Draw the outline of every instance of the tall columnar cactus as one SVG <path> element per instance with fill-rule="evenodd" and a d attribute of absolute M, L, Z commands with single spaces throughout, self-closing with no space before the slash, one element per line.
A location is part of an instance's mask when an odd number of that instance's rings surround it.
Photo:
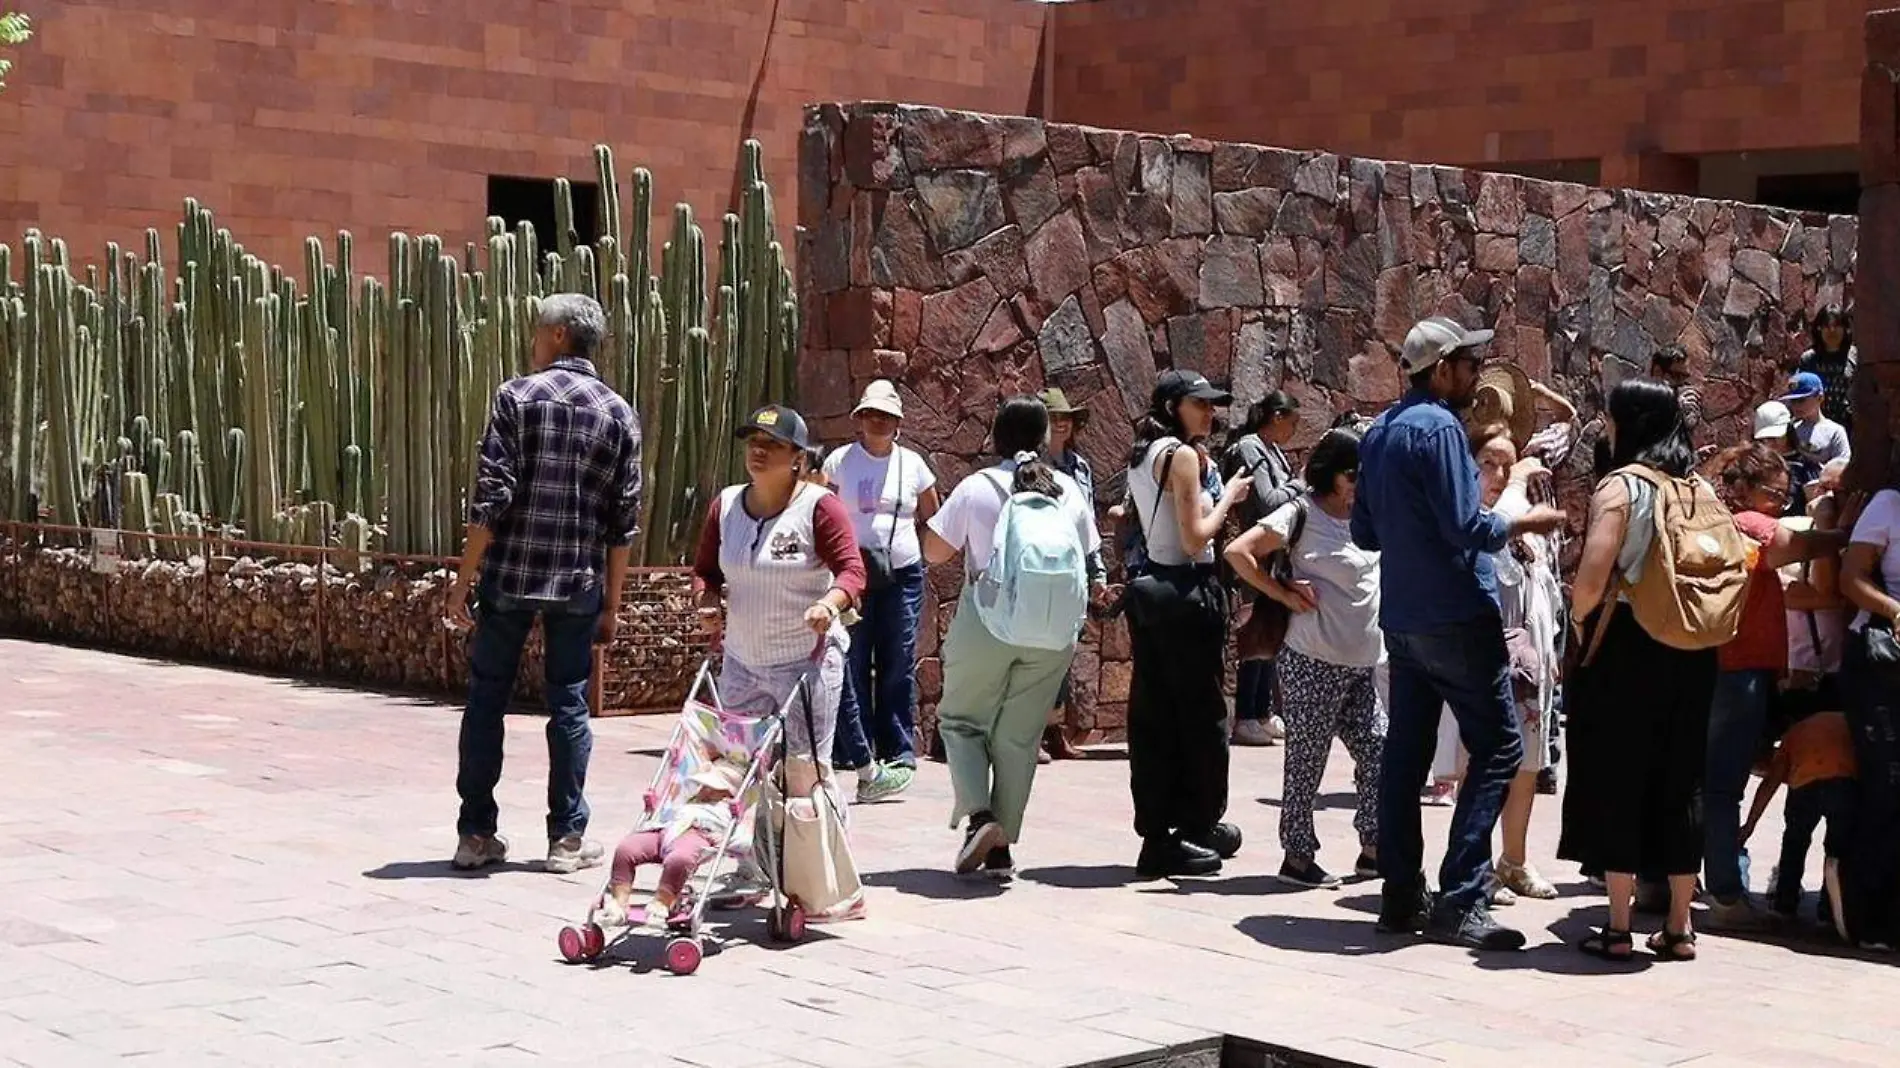
<path fill-rule="evenodd" d="M 316 237 L 306 242 L 301 271 L 287 272 L 250 254 L 199 202 L 188 200 L 168 243 L 156 229 L 129 247 L 109 245 L 100 264 L 75 267 L 65 244 L 29 230 L 17 249 L 0 244 L 0 515 L 98 523 L 135 473 L 145 482 L 145 518 L 165 529 L 202 519 L 252 538 L 351 539 L 348 544 L 427 554 L 454 552 L 475 474 L 474 452 L 500 382 L 528 370 L 538 300 L 553 292 L 580 291 L 602 301 L 611 333 L 597 360 L 603 378 L 635 402 L 646 432 L 647 561 L 667 564 L 684 558 L 704 500 L 739 468 L 730 428 L 759 402 L 789 398 L 796 314 L 755 144 L 743 156 L 740 211 L 721 220 L 716 274 L 690 207 L 676 207 L 669 241 L 655 247 L 652 175 L 638 168 L 624 184 L 608 148 L 593 153 L 601 231 L 584 244 L 569 182 L 556 186 L 556 233 L 489 219 L 485 241 L 449 254 L 436 236 L 392 235 L 386 281 L 357 274 L 351 234 L 339 231 L 331 254 Z"/>

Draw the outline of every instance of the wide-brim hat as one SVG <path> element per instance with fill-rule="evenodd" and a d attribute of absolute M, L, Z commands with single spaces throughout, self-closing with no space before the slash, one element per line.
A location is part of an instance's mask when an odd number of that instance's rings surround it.
<path fill-rule="evenodd" d="M 1052 387 L 1042 391 L 1038 396 L 1050 415 L 1067 415 L 1078 425 L 1085 424 L 1089 416 L 1088 408 L 1073 406 L 1062 389 Z"/>
<path fill-rule="evenodd" d="M 1515 365 L 1500 362 L 1486 365 L 1479 374 L 1474 402 L 1466 413 L 1465 419 L 1468 429 L 1474 432 L 1495 424 L 1507 425 L 1513 442 L 1521 451 L 1536 431 L 1535 393 L 1528 375 Z"/>
<path fill-rule="evenodd" d="M 867 386 L 852 414 L 855 416 L 867 411 L 879 412 L 900 420 L 905 417 L 901 398 L 894 384 L 888 380 L 880 379 L 872 382 Z"/>

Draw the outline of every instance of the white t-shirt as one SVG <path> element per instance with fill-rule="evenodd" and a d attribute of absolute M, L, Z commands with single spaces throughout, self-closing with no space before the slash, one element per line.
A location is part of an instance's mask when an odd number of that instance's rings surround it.
<path fill-rule="evenodd" d="M 1811 424 L 1797 421 L 1795 427 L 1800 453 L 1818 465 L 1824 465 L 1836 459 L 1851 459 L 1851 445 L 1849 436 L 1844 426 L 1823 416 Z"/>
<path fill-rule="evenodd" d="M 1351 537 L 1349 520 L 1332 517 L 1308 497 L 1306 525 L 1290 554 L 1293 577 L 1313 584 L 1318 606 L 1314 611 L 1292 615 L 1286 639 L 1287 645 L 1303 656 L 1346 667 L 1375 667 L 1384 657 L 1383 637 L 1378 622 L 1380 595 L 1379 553 L 1357 548 Z M 1285 539 L 1291 535 L 1300 502 L 1292 502 L 1263 519 L 1262 524 Z"/>
<path fill-rule="evenodd" d="M 888 457 L 872 457 L 860 444 L 854 443 L 833 451 L 824 462 L 824 473 L 839 494 L 853 520 L 854 532 L 860 547 L 888 549 L 893 567 L 902 568 L 919 564 L 923 560 L 915 520 L 920 495 L 935 486 L 936 478 L 921 454 L 898 445 Z"/>
<path fill-rule="evenodd" d="M 1900 596 L 1900 491 L 1885 488 L 1876 494 L 1856 522 L 1850 539 L 1852 543 L 1873 545 L 1881 550 L 1878 563 L 1879 578 L 1884 589 L 1892 596 Z M 1851 628 L 1858 632 L 1870 618 L 1868 612 L 1860 611 L 1855 618 Z"/>
<path fill-rule="evenodd" d="M 1011 461 L 975 473 L 961 481 L 927 524 L 934 533 L 963 552 L 966 573 L 973 574 L 987 566 L 993 545 L 995 527 L 1007 492 L 1013 481 L 1015 464 Z M 1092 509 L 1079 487 L 1072 479 L 1058 471 L 1052 473 L 1063 491 L 1059 502 L 1075 521 L 1085 553 L 1100 550 L 1101 540 Z"/>

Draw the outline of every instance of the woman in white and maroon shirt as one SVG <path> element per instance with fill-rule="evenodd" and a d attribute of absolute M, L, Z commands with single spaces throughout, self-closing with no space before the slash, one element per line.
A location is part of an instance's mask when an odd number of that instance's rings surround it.
<path fill-rule="evenodd" d="M 736 435 L 744 441 L 748 482 L 723 489 L 706 516 L 694 563 L 700 622 L 710 634 L 724 634 L 719 696 L 726 708 L 764 712 L 780 708 L 793 696 L 800 678 L 810 674 L 811 725 L 796 701 L 787 716 L 789 793 L 807 796 L 827 769 L 835 732 L 848 638 L 839 616 L 858 601 L 866 577 L 847 509 L 835 495 L 804 480 L 802 470 L 810 440 L 804 419 L 789 407 L 761 407 Z"/>

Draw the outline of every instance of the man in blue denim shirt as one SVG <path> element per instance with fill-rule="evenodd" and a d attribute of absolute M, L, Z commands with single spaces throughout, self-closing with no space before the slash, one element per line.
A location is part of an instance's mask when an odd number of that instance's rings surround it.
<path fill-rule="evenodd" d="M 540 300 L 530 373 L 504 382 L 496 393 L 481 447 L 462 563 L 447 603 L 452 622 L 469 623 L 468 594 L 480 577 L 475 633 L 469 647 L 470 693 L 461 726 L 457 789 L 461 799 L 455 869 L 472 870 L 507 859 L 507 843 L 497 832 L 498 808 L 494 792 L 502 771 L 504 722 L 523 648 L 537 616 L 542 626 L 548 711 L 549 768 L 546 871 L 564 873 L 599 864 L 604 850 L 584 836 L 590 814 L 583 794 L 592 738 L 587 695 L 593 671 L 593 644 L 612 640 L 640 507 L 640 431 L 631 406 L 599 378 L 591 359 L 606 336 L 606 319 L 598 302 L 578 294 L 556 294 Z"/>
<path fill-rule="evenodd" d="M 1381 620 L 1390 664 L 1389 726 L 1381 775 L 1378 864 L 1384 883 L 1379 929 L 1389 932 L 1419 932 L 1439 941 L 1479 949 L 1519 949 L 1525 943 L 1522 933 L 1499 926 L 1490 915 L 1486 894 L 1492 834 L 1522 755 L 1492 558 L 1515 533 L 1552 531 L 1564 524 L 1563 512 L 1543 505 L 1512 523 L 1481 508 L 1477 468 L 1459 415 L 1474 399 L 1483 347 L 1494 336 L 1490 330 L 1468 331 L 1449 318 L 1435 317 L 1418 323 L 1406 337 L 1399 366 L 1412 383 L 1406 397 L 1378 418 L 1364 437 L 1351 532 L 1359 548 L 1381 552 Z M 1425 894 L 1420 796 L 1432 760 L 1439 716 L 1449 705 L 1469 755 L 1468 772 L 1454 812 L 1436 903 Z"/>

